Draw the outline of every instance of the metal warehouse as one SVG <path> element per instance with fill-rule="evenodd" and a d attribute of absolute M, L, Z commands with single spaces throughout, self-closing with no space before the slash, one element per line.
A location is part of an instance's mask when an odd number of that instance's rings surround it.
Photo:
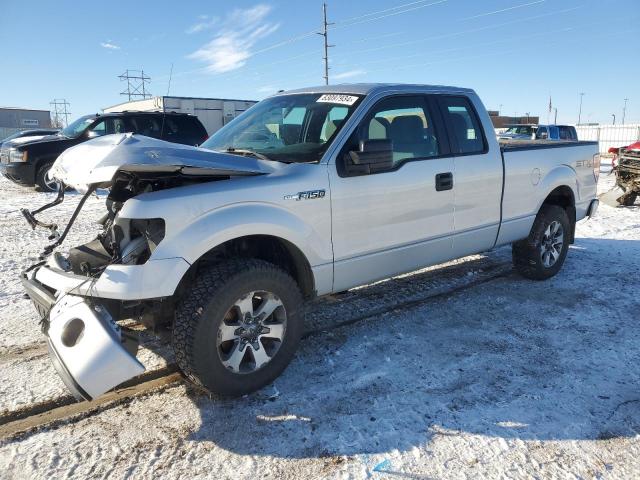
<path fill-rule="evenodd" d="M 12 134 L 19 130 L 34 128 L 51 128 L 50 110 L 39 110 L 11 107 L 0 107 L 0 139 Z"/>
<path fill-rule="evenodd" d="M 256 103 L 258 101 L 247 100 L 193 97 L 158 96 L 150 98 L 130 101 L 102 109 L 106 113 L 113 112 L 136 111 L 178 112 L 192 114 L 198 117 L 210 135 L 218 130 L 227 123 Z"/>

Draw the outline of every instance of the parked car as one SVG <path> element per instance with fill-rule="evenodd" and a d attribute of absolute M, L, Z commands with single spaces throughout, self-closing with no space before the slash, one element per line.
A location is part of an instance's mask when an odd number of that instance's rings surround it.
<path fill-rule="evenodd" d="M 437 86 L 359 84 L 318 87 L 280 93 L 265 99 L 218 131 L 201 148 L 173 145 L 137 135 L 114 135 L 94 140 L 94 149 L 81 144 L 60 155 L 51 172 L 55 179 L 86 191 L 85 198 L 97 188 L 110 188 L 102 233 L 89 243 L 71 249 L 67 256 L 55 251 L 65 235 L 44 249 L 45 261 L 32 266 L 23 276 L 24 287 L 40 313 L 55 367 L 77 398 L 92 399 L 144 370 L 143 364 L 124 346 L 117 320 L 138 317 L 148 328 L 170 330 L 177 363 L 188 378 L 214 393 L 237 396 L 259 389 L 277 377 L 292 359 L 304 328 L 303 301 L 511 243 L 515 268 L 526 278 L 541 280 L 554 276 L 562 266 L 574 238 L 575 224 L 597 210 L 596 185 L 600 169 L 597 142 L 560 142 L 551 145 L 531 140 L 498 145 L 489 116 L 474 90 Z M 35 227 L 37 212 L 23 212 Z"/>
<path fill-rule="evenodd" d="M 0 171 L 8 178 L 16 183 L 27 186 L 37 185 L 42 191 L 56 191 L 56 184 L 49 174 L 49 170 L 58 156 L 66 149 L 91 139 L 108 134 L 132 132 L 172 142 L 193 145 L 199 144 L 207 139 L 207 132 L 197 117 L 188 114 L 152 112 L 121 112 L 114 113 L 87 115 L 76 120 L 56 135 L 28 141 L 18 144 L 9 143 L 0 149 Z"/>
<path fill-rule="evenodd" d="M 535 139 L 540 140 L 564 140 L 577 141 L 578 139 L 577 133 L 575 127 L 571 125 L 539 125 L 535 133 Z"/>
<path fill-rule="evenodd" d="M 537 129 L 537 125 L 533 124 L 514 124 L 510 125 L 506 125 L 506 130 L 497 135 L 499 140 L 522 139 L 528 140 L 533 138 Z"/>
<path fill-rule="evenodd" d="M 48 135 L 54 135 L 60 131 L 59 129 L 33 129 L 21 130 L 16 132 L 0 141 L 0 148 L 3 143 L 15 140 L 20 138 L 31 137 L 37 137 L 41 138 Z"/>

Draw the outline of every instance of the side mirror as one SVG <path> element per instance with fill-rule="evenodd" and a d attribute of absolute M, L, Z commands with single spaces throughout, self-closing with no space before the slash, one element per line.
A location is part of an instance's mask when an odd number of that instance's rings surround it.
<path fill-rule="evenodd" d="M 360 140 L 358 151 L 349 151 L 345 159 L 346 172 L 351 175 L 361 175 L 373 173 L 391 169 L 393 166 L 393 145 L 391 140 L 385 139 Z"/>
<path fill-rule="evenodd" d="M 91 130 L 87 132 L 87 138 L 90 139 L 96 138 L 99 136 L 101 136 L 95 131 Z"/>

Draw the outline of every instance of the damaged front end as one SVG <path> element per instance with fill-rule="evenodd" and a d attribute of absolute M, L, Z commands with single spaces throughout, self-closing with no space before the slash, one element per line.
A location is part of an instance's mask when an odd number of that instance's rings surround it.
<path fill-rule="evenodd" d="M 55 200 L 35 210 L 22 212 L 30 226 L 47 230 L 49 240 L 38 261 L 22 273 L 23 285 L 42 320 L 42 330 L 46 334 L 51 357 L 57 371 L 76 398 L 90 400 L 146 370 L 136 357 L 137 344 L 117 322 L 126 319 L 144 320 L 155 325 L 171 317 L 176 278 L 182 278 L 190 266 L 183 258 L 155 258 L 154 253 L 167 234 L 162 212 L 152 218 L 125 218 L 120 214 L 127 201 L 162 190 L 228 179 L 235 176 L 260 175 L 269 171 L 260 161 L 248 159 L 238 162 L 236 157 L 128 134 L 99 138 L 68 150 L 61 155 L 52 168 L 53 177 L 61 183 Z M 106 212 L 99 221 L 100 233 L 87 243 L 69 249 L 64 253 L 58 251 L 89 197 L 102 188 L 109 189 L 105 200 Z M 66 184 L 84 192 L 68 223 L 60 233 L 57 225 L 39 220 L 39 214 L 64 202 Z M 167 318 L 157 320 L 161 313 Z M 151 323 L 148 317 L 157 317 Z"/>
<path fill-rule="evenodd" d="M 615 168 L 616 178 L 616 186 L 622 190 L 622 194 L 615 200 L 620 204 L 626 206 L 633 205 L 640 192 L 640 148 L 634 148 L 632 146 L 619 149 L 617 164 Z M 639 147 L 640 145 L 636 144 Z"/>

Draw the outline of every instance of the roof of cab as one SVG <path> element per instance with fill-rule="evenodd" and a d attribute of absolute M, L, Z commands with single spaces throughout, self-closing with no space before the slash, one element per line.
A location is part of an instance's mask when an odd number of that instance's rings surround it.
<path fill-rule="evenodd" d="M 367 95 L 381 91 L 395 91 L 399 90 L 414 91 L 454 92 L 475 93 L 472 89 L 451 86 L 416 84 L 386 83 L 356 83 L 352 84 L 345 84 L 327 85 L 311 87 L 280 92 L 276 95 L 304 93 L 337 93 L 361 95 Z"/>

